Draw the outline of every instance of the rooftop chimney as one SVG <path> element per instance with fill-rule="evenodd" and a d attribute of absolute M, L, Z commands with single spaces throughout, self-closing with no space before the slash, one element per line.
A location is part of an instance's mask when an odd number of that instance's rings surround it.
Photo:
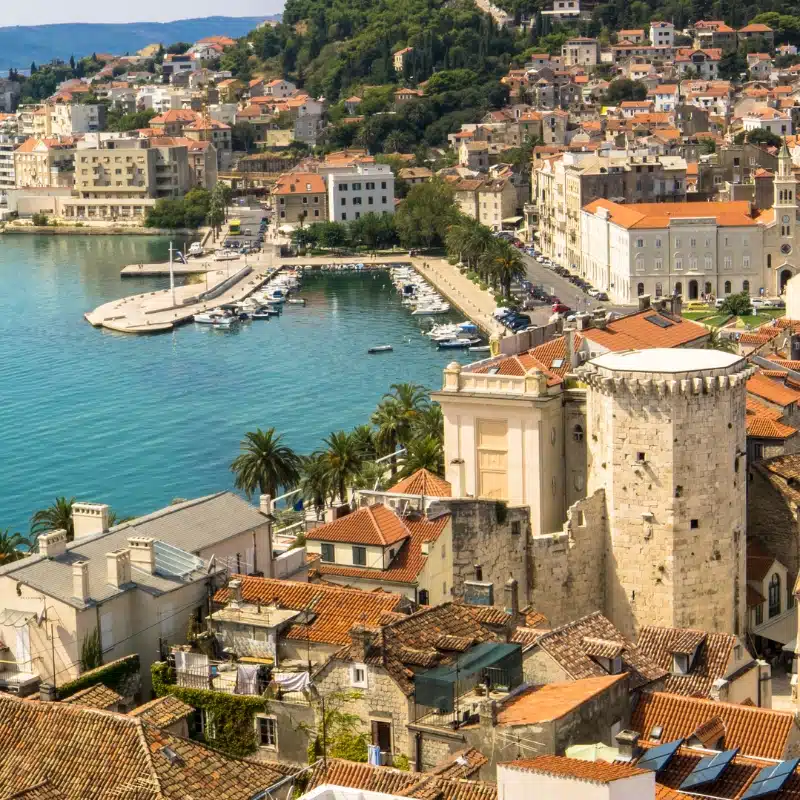
<path fill-rule="evenodd" d="M 359 660 L 364 661 L 369 654 L 373 640 L 373 631 L 362 625 L 355 625 L 350 629 L 349 633 L 352 643 L 354 655 Z"/>
<path fill-rule="evenodd" d="M 581 331 L 586 330 L 590 328 L 591 316 L 590 314 L 583 312 L 576 315 L 577 328 Z"/>
<path fill-rule="evenodd" d="M 566 359 L 568 362 L 571 370 L 578 366 L 578 358 L 575 350 L 574 329 L 570 326 L 565 329 L 564 333 L 566 348 Z"/>
<path fill-rule="evenodd" d="M 643 294 L 638 297 L 638 307 L 639 311 L 643 311 L 648 309 L 651 305 L 651 296 L 648 294 Z"/>
<path fill-rule="evenodd" d="M 155 540 L 151 537 L 140 537 L 129 537 L 127 541 L 130 555 L 130 565 L 149 574 L 153 574 L 155 569 L 155 561 L 154 544 Z"/>
<path fill-rule="evenodd" d="M 100 533 L 107 532 L 109 528 L 109 506 L 104 504 L 86 503 L 76 503 L 72 507 L 72 516 L 74 528 L 74 538 L 78 539 Z"/>
<path fill-rule="evenodd" d="M 230 605 L 236 607 L 241 607 L 243 601 L 242 590 L 242 583 L 240 579 L 229 580 L 228 587 L 230 591 L 229 602 Z"/>
<path fill-rule="evenodd" d="M 64 554 L 66 550 L 67 538 L 67 534 L 65 530 L 56 530 L 45 534 L 39 535 L 38 540 L 39 552 L 47 558 L 54 558 Z"/>
<path fill-rule="evenodd" d="M 632 761 L 640 756 L 641 750 L 638 743 L 641 733 L 631 730 L 623 730 L 616 734 L 615 740 L 619 751 L 620 759 L 627 761 Z"/>
<path fill-rule="evenodd" d="M 272 512 L 271 501 L 273 500 L 269 494 L 261 494 L 259 500 L 259 509 L 263 515 L 270 515 Z"/>
<path fill-rule="evenodd" d="M 505 584 L 504 589 L 506 608 L 507 613 L 511 614 L 516 619 L 519 614 L 518 583 L 517 580 L 512 577 L 507 580 Z"/>
<path fill-rule="evenodd" d="M 131 582 L 131 554 L 129 550 L 125 549 L 115 551 L 106 553 L 107 567 L 107 583 L 115 588 L 119 588 Z"/>
<path fill-rule="evenodd" d="M 79 561 L 72 564 L 73 586 L 73 597 L 86 603 L 90 598 L 89 585 L 89 577 L 88 573 L 89 561 Z"/>

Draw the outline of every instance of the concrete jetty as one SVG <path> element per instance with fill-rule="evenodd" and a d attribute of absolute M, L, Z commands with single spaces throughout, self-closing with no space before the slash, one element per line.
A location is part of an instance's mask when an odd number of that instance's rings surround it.
<path fill-rule="evenodd" d="M 237 268 L 244 263 L 244 259 L 220 262 L 213 259 L 194 259 L 185 264 L 178 262 L 173 263 L 173 275 L 178 276 L 185 276 L 219 270 L 226 267 L 230 264 Z M 170 273 L 169 263 L 155 263 L 151 264 L 131 264 L 121 269 L 120 277 L 125 278 L 168 277 Z"/>
<path fill-rule="evenodd" d="M 131 334 L 151 334 L 165 332 L 192 320 L 193 315 L 228 303 L 240 302 L 259 288 L 278 270 L 261 267 L 248 266 L 227 262 L 226 268 L 206 272 L 208 289 L 205 282 L 174 288 L 174 303 L 171 289 L 129 296 L 102 305 L 84 315 L 86 320 L 95 327 L 102 327 L 112 331 Z"/>

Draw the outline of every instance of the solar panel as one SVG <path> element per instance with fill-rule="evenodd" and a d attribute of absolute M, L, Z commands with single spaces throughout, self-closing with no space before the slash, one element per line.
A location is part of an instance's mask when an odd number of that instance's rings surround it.
<path fill-rule="evenodd" d="M 716 781 L 720 777 L 731 762 L 737 753 L 739 748 L 735 748 L 700 760 L 692 772 L 681 784 L 679 788 L 682 790 L 687 790 Z"/>
<path fill-rule="evenodd" d="M 789 760 L 776 765 L 763 768 L 758 774 L 743 796 L 741 800 L 754 800 L 777 792 L 781 790 L 794 772 L 800 762 L 800 758 Z"/>
<path fill-rule="evenodd" d="M 670 327 L 675 324 L 671 321 L 666 319 L 660 316 L 654 314 L 645 317 L 645 320 L 659 327 L 664 328 Z"/>
<path fill-rule="evenodd" d="M 637 761 L 637 766 L 657 773 L 666 767 L 683 742 L 684 740 L 680 739 L 650 749 Z"/>

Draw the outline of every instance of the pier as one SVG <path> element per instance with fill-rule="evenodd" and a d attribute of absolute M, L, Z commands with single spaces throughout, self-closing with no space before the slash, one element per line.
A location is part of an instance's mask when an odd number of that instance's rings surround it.
<path fill-rule="evenodd" d="M 248 266 L 242 264 L 206 272 L 206 282 L 125 297 L 102 305 L 84 315 L 86 320 L 94 326 L 117 332 L 131 334 L 152 334 L 170 331 L 177 326 L 190 322 L 195 314 L 229 303 L 240 302 L 258 289 L 279 270 Z"/>
<path fill-rule="evenodd" d="M 220 262 L 213 259 L 189 260 L 187 264 L 177 262 L 173 264 L 173 275 L 178 276 L 185 276 L 216 271 L 225 268 L 230 264 L 237 268 L 244 263 L 244 259 Z M 132 264 L 125 267 L 120 271 L 120 277 L 129 278 L 169 277 L 170 272 L 169 263 L 155 263 L 153 264 Z"/>

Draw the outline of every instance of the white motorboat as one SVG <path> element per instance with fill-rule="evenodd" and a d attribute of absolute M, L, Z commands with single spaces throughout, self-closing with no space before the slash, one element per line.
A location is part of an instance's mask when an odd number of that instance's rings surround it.
<path fill-rule="evenodd" d="M 238 319 L 221 309 L 215 309 L 210 311 L 193 315 L 193 321 L 199 324 L 204 324 L 221 327 L 229 327 Z"/>
<path fill-rule="evenodd" d="M 299 305 L 306 306 L 306 298 L 288 298 L 287 303 L 295 305 Z"/>
<path fill-rule="evenodd" d="M 237 260 L 241 258 L 240 254 L 235 252 L 225 251 L 220 252 L 218 251 L 215 256 L 215 261 L 228 261 Z"/>
<path fill-rule="evenodd" d="M 412 312 L 412 316 L 431 316 L 446 313 L 450 311 L 450 305 L 446 303 L 441 303 L 434 305 L 420 305 Z"/>

